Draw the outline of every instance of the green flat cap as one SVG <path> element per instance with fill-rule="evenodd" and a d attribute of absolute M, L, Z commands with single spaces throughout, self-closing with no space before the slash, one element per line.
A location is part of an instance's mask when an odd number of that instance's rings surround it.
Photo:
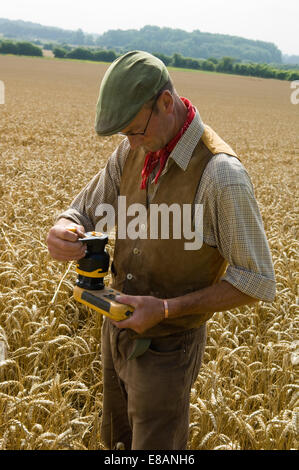
<path fill-rule="evenodd" d="M 144 104 L 154 97 L 170 78 L 166 67 L 162 61 L 156 57 L 146 52 L 140 51 L 131 51 L 116 59 L 109 67 L 102 80 L 96 110 L 95 129 L 98 134 L 102 136 L 108 136 L 116 133 L 128 126 L 141 109 Z"/>

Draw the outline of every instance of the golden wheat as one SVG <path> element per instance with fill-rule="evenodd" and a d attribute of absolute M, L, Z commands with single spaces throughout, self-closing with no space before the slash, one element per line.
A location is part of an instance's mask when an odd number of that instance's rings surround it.
<path fill-rule="evenodd" d="M 100 343 L 101 317 L 73 301 L 72 290 L 76 276 L 73 263 L 58 263 L 49 258 L 45 241 L 46 234 L 57 216 L 94 174 L 100 170 L 119 141 L 119 137 L 97 138 L 93 132 L 94 109 L 100 80 L 107 66 L 94 64 L 3 56 L 0 60 L 1 79 L 6 85 L 6 104 L 0 106 L 0 348 L 0 449 L 102 449 L 99 432 L 102 403 L 102 385 Z M 246 449 L 298 449 L 299 395 L 297 379 L 299 350 L 298 331 L 297 255 L 298 251 L 295 166 L 298 153 L 298 108 L 290 103 L 289 84 L 279 81 L 179 71 L 172 71 L 179 93 L 189 97 L 199 109 L 203 118 L 236 149 L 252 177 L 273 257 L 277 280 L 277 297 L 273 304 L 260 303 L 254 306 L 216 313 L 208 324 L 208 341 L 202 368 L 191 393 L 189 449 L 241 450 Z"/>

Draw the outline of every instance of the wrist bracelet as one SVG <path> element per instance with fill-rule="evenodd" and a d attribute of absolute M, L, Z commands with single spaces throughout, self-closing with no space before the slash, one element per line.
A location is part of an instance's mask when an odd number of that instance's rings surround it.
<path fill-rule="evenodd" d="M 168 304 L 167 300 L 163 300 L 164 306 L 164 318 L 167 319 L 169 315 Z"/>

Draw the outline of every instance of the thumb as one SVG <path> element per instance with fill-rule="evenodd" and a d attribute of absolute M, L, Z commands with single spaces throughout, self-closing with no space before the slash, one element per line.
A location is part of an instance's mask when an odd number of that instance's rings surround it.
<path fill-rule="evenodd" d="M 78 225 L 77 228 L 77 232 L 80 237 L 84 237 L 85 235 L 85 230 L 84 226 L 80 225 Z"/>

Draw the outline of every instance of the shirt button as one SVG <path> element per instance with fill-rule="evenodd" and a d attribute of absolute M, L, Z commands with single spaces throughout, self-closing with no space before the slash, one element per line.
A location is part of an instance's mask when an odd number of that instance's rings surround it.
<path fill-rule="evenodd" d="M 141 230 L 144 231 L 146 230 L 146 225 L 145 224 L 141 224 Z"/>
<path fill-rule="evenodd" d="M 128 273 L 126 277 L 127 277 L 128 280 L 132 280 L 133 279 L 133 275 L 130 273 Z"/>
<path fill-rule="evenodd" d="M 136 255 L 140 254 L 140 250 L 138 248 L 134 248 L 133 251 L 134 254 Z"/>

